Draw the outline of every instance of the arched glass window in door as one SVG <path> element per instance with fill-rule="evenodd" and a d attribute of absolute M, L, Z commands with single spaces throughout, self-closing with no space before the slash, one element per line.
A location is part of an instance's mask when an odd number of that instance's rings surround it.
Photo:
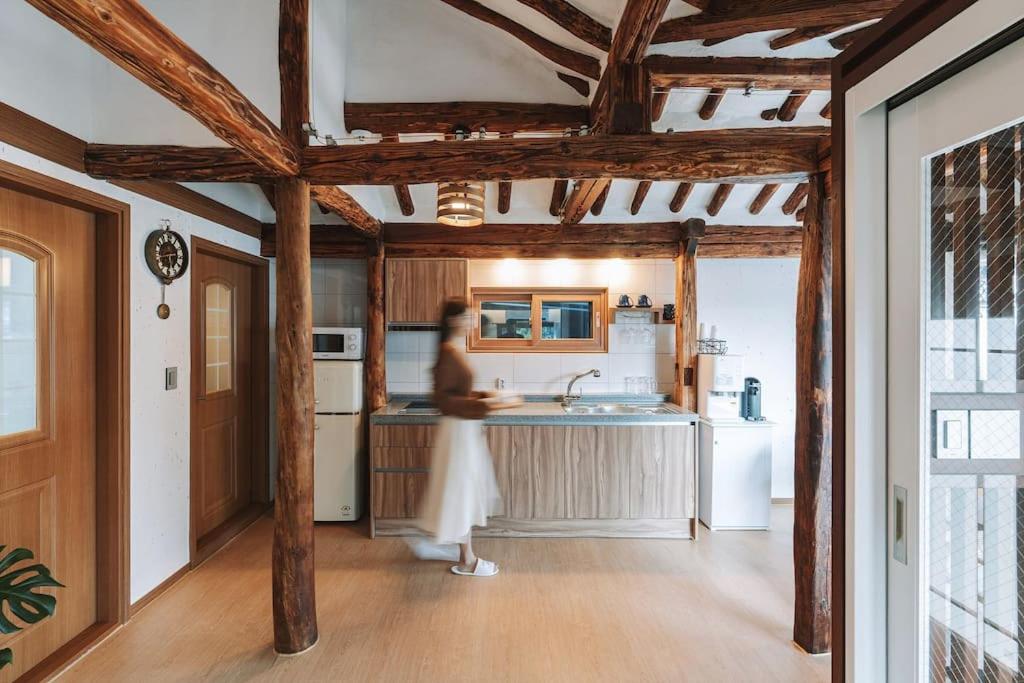
<path fill-rule="evenodd" d="M 38 290 L 39 270 L 37 260 L 7 248 L 0 248 L 0 437 L 39 429 L 39 397 L 40 393 L 39 366 L 40 345 L 38 324 L 40 303 Z"/>
<path fill-rule="evenodd" d="M 205 395 L 232 390 L 234 361 L 233 290 L 223 282 L 211 281 L 205 287 L 204 297 L 205 317 Z"/>

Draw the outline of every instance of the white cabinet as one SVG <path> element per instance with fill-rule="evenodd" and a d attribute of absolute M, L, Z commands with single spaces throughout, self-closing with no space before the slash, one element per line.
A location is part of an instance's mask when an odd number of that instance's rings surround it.
<path fill-rule="evenodd" d="M 699 486 L 699 520 L 712 530 L 731 529 L 768 529 L 770 521 L 772 438 L 772 424 L 767 422 L 737 422 L 717 423 L 702 420 L 700 425 Z"/>

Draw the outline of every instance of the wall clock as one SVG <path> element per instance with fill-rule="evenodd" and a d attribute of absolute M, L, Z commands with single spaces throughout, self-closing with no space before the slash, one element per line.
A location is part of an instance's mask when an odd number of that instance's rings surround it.
<path fill-rule="evenodd" d="M 183 276 L 187 270 L 189 262 L 189 254 L 187 244 L 181 235 L 170 229 L 170 221 L 163 220 L 161 229 L 151 232 L 147 238 L 144 249 L 146 262 L 151 271 L 159 278 L 164 286 L 171 284 L 177 279 Z M 165 319 L 170 316 L 170 308 L 164 301 L 163 286 L 161 292 L 161 303 L 157 309 L 158 318 Z"/>

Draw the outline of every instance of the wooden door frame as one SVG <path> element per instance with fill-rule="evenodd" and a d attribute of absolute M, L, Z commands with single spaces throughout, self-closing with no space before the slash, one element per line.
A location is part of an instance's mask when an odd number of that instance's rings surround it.
<path fill-rule="evenodd" d="M 272 501 L 270 490 L 269 437 L 269 261 L 193 235 L 191 239 L 192 264 L 200 253 L 236 262 L 253 268 L 254 275 L 251 301 L 253 333 L 251 341 L 251 360 L 252 364 L 251 393 L 252 434 L 251 489 L 252 505 L 227 522 L 214 538 L 200 547 L 197 532 L 196 464 L 195 459 L 198 449 L 197 413 L 202 379 L 196 365 L 203 355 L 197 352 L 199 331 L 194 324 L 196 313 L 201 302 L 201 294 L 193 279 L 190 295 L 190 411 L 190 478 L 189 531 L 190 565 L 195 568 L 266 512 Z"/>
<path fill-rule="evenodd" d="M 104 398 L 95 401 L 96 417 L 97 618 L 95 623 L 26 673 L 26 679 L 44 679 L 59 672 L 128 619 L 130 595 L 130 337 L 130 250 L 131 218 L 128 204 L 45 175 L 0 160 L 0 187 L 91 213 L 95 216 L 96 352 L 96 395 Z"/>
<path fill-rule="evenodd" d="M 925 38 L 974 4 L 978 0 L 906 0 L 833 60 L 832 73 L 832 163 L 834 202 L 833 227 L 833 298 L 832 303 L 833 337 L 832 379 L 833 389 L 833 465 L 832 488 L 833 508 L 832 533 L 832 681 L 843 682 L 846 674 L 846 643 L 845 639 L 847 462 L 846 349 L 846 241 L 847 237 L 845 175 L 846 94 L 851 89 L 905 53 Z M 951 62 L 958 56 L 951 55 Z"/>

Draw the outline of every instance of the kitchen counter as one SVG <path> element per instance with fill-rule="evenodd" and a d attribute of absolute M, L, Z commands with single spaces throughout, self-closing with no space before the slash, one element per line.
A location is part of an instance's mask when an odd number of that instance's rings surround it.
<path fill-rule="evenodd" d="M 600 413 L 568 413 L 561 405 L 560 401 L 549 397 L 529 397 L 524 405 L 514 408 L 497 410 L 484 420 L 485 426 L 537 425 L 622 426 L 652 424 L 671 425 L 695 424 L 699 419 L 698 414 L 685 411 L 678 405 L 659 401 L 637 401 L 636 397 L 620 395 L 590 397 L 577 401 L 575 405 L 583 407 L 612 404 L 636 406 L 637 412 L 604 414 Z M 400 397 L 391 400 L 388 405 L 372 414 L 371 425 L 432 425 L 440 422 L 440 415 L 437 411 L 409 413 L 401 412 L 408 406 L 412 399 L 408 397 Z"/>
<path fill-rule="evenodd" d="M 636 401 L 635 395 L 590 396 L 576 403 L 584 411 L 600 405 L 640 405 L 640 411 L 623 414 L 571 414 L 551 397 L 529 397 L 525 406 L 497 411 L 483 421 L 483 430 L 492 456 L 501 498 L 500 509 L 477 534 L 487 536 L 515 536 L 695 538 L 697 531 L 697 415 L 660 400 Z M 439 416 L 421 396 L 398 396 L 371 416 L 371 533 L 376 536 L 415 533 L 415 521 L 427 484 Z M 402 413 L 412 400 L 423 406 L 416 413 Z"/>

